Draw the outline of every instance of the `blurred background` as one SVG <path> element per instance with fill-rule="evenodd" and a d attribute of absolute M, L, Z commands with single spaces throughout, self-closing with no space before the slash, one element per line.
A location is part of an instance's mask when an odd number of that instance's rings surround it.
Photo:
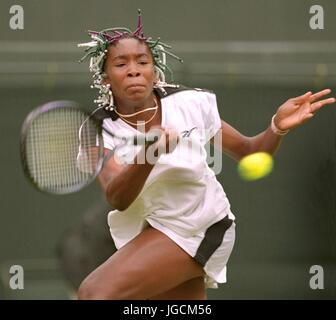
<path fill-rule="evenodd" d="M 105 220 L 108 208 L 98 187 L 93 185 L 79 193 L 67 196 L 48 196 L 35 191 L 26 181 L 20 165 L 19 146 L 21 124 L 30 110 L 50 100 L 61 99 L 76 100 L 88 109 L 92 108 L 96 92 L 88 88 L 92 81 L 86 63 L 76 63 L 83 53 L 75 44 L 88 41 L 87 29 L 98 30 L 112 26 L 129 26 L 133 31 L 136 26 L 138 6 L 142 8 L 145 34 L 162 39 L 173 46 L 172 51 L 184 59 L 183 65 L 171 60 L 176 82 L 193 87 L 203 87 L 216 91 L 219 110 L 222 118 L 246 135 L 252 136 L 266 129 L 277 108 L 287 99 L 311 91 L 330 88 L 335 92 L 336 76 L 336 23 L 334 18 L 336 2 L 331 0 L 257 0 L 161 1 L 97 0 L 93 1 L 67 0 L 0 0 L 0 139 L 1 146 L 0 239 L 0 299 L 71 299 L 81 278 L 114 251 Z M 222 171 L 218 176 L 228 196 L 237 219 L 237 240 L 228 267 L 228 283 L 215 290 L 209 289 L 208 296 L 213 299 L 336 299 L 336 125 L 336 105 L 325 107 L 313 120 L 287 134 L 275 159 L 275 167 L 271 176 L 256 182 L 248 183 L 238 179 L 235 162 L 225 156 Z M 13 265 L 21 265 L 25 272 L 24 290 L 9 289 L 9 268 Z M 21 5 L 24 10 L 24 30 L 10 30 L 9 21 L 12 15 L 9 11 L 12 5 Z M 324 8 L 324 30 L 311 30 L 309 23 L 312 16 L 308 11 L 316 3 Z M 312 276 L 309 272 L 312 265 L 321 265 L 324 271 L 324 290 L 312 290 L 308 284 Z"/>

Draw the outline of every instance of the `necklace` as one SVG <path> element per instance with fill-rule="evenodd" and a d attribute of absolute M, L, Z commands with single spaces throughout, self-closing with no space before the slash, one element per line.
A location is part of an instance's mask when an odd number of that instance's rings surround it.
<path fill-rule="evenodd" d="M 138 123 L 135 123 L 126 119 L 127 118 L 140 114 L 147 111 L 154 110 L 155 110 L 154 114 L 148 120 L 139 122 L 143 125 L 144 125 L 148 123 L 153 120 L 156 115 L 158 110 L 158 106 L 156 98 L 152 99 L 154 100 L 155 106 L 153 107 L 147 108 L 143 110 L 136 112 L 132 114 L 122 114 L 117 111 L 116 108 L 114 110 L 119 116 L 122 120 L 129 124 L 138 126 Z"/>

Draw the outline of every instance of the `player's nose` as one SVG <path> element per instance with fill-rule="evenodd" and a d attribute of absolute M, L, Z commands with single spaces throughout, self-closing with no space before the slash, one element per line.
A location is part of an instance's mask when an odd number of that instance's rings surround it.
<path fill-rule="evenodd" d="M 135 63 L 131 63 L 128 70 L 127 75 L 130 77 L 135 77 L 140 75 L 140 72 L 136 64 Z"/>

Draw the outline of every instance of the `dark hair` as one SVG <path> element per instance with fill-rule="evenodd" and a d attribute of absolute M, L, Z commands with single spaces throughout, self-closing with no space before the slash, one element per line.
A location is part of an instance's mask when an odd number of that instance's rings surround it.
<path fill-rule="evenodd" d="M 143 32 L 143 28 L 140 8 L 138 11 L 138 23 L 137 28 L 133 33 L 130 29 L 122 27 L 105 29 L 100 31 L 88 31 L 93 41 L 87 43 L 79 44 L 79 46 L 87 47 L 86 52 L 87 52 L 80 60 L 80 62 L 84 61 L 88 56 L 92 58 L 90 67 L 95 74 L 102 73 L 108 46 L 116 43 L 120 40 L 126 38 L 133 38 L 144 42 L 148 47 L 153 59 L 154 64 L 163 74 L 168 71 L 172 78 L 172 71 L 166 63 L 165 56 L 168 55 L 182 62 L 182 59 L 168 51 L 172 47 L 162 42 L 159 38 L 153 41 L 151 37 L 146 37 Z"/>
<path fill-rule="evenodd" d="M 93 74 L 93 85 L 90 87 L 99 89 L 100 96 L 95 101 L 99 106 L 110 105 L 112 102 L 108 87 L 103 84 L 105 63 L 108 46 L 112 45 L 125 38 L 134 38 L 145 43 L 148 47 L 151 54 L 156 72 L 160 81 L 165 83 L 165 72 L 168 71 L 173 81 L 173 75 L 172 71 L 166 63 L 166 54 L 182 62 L 182 59 L 167 50 L 172 47 L 164 43 L 159 38 L 153 41 L 151 37 L 146 37 L 143 32 L 143 28 L 140 8 L 138 11 L 138 20 L 137 29 L 133 32 L 127 28 L 110 28 L 99 31 L 90 31 L 88 32 L 91 37 L 91 41 L 90 42 L 78 44 L 79 47 L 86 47 L 85 52 L 87 53 L 78 61 L 81 62 L 90 56 L 90 64 L 89 69 Z"/>

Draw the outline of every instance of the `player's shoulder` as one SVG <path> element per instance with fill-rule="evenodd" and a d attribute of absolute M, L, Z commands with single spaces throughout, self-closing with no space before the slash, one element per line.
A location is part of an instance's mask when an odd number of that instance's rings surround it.
<path fill-rule="evenodd" d="M 210 90 L 203 88 L 197 88 L 185 86 L 181 84 L 173 84 L 163 83 L 163 84 L 156 85 L 154 90 L 161 99 L 174 95 L 193 96 L 198 95 L 201 93 L 210 94 L 214 94 L 214 92 Z"/>

